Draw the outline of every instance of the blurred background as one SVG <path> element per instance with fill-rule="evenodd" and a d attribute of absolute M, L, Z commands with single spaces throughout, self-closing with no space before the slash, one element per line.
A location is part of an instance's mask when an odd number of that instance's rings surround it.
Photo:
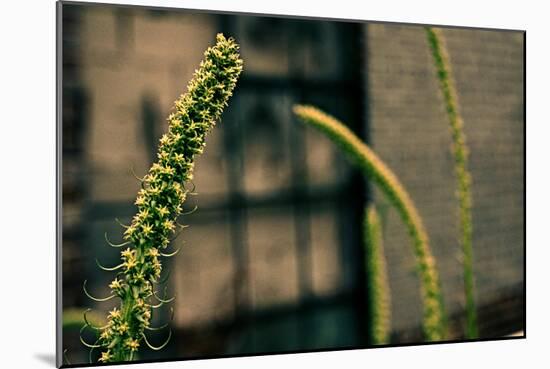
<path fill-rule="evenodd" d="M 180 221 L 190 225 L 173 244 L 181 252 L 163 265 L 169 270 L 168 293 L 176 296 L 171 344 L 159 352 L 140 351 L 140 359 L 186 358 L 368 346 L 365 264 L 361 238 L 361 222 L 365 203 L 375 201 L 382 217 L 392 303 L 392 344 L 421 342 L 421 304 L 411 244 L 398 215 L 323 136 L 297 122 L 290 110 L 294 103 L 314 104 L 345 122 L 378 152 L 405 184 L 424 219 L 438 265 L 453 339 L 463 338 L 464 304 L 455 185 L 448 124 L 423 28 L 415 26 L 237 15 L 99 5 L 63 4 L 62 9 L 63 164 L 63 308 L 68 321 L 89 306 L 102 317 L 116 302 L 94 303 L 81 290 L 85 279 L 94 295 L 107 296 L 107 285 L 115 276 L 98 269 L 93 258 L 110 267 L 119 263 L 119 250 L 108 247 L 103 237 L 106 231 L 113 242 L 121 241 L 122 229 L 114 218 L 128 224 L 136 209 L 133 203 L 140 186 L 131 171 L 142 177 L 155 159 L 158 139 L 167 128 L 166 118 L 218 32 L 234 37 L 240 45 L 245 68 L 222 122 L 208 136 L 205 153 L 197 159 L 194 184 L 198 195 L 189 198 L 184 209 L 199 209 Z M 474 255 L 480 337 L 495 338 L 524 330 L 524 38 L 522 32 L 455 29 L 444 29 L 464 118 L 473 182 Z M 63 325 L 63 345 L 72 363 L 88 362 L 88 351 L 78 342 L 80 323 Z M 154 317 L 159 324 L 170 320 L 169 308 Z M 161 344 L 168 332 L 152 335 L 152 344 Z"/>

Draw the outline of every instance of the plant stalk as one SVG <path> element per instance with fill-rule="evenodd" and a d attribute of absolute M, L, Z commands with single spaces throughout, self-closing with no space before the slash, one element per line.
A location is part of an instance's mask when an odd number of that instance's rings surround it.
<path fill-rule="evenodd" d="M 367 270 L 367 281 L 368 299 L 371 313 L 369 330 L 372 343 L 378 345 L 389 343 L 391 315 L 390 289 L 389 288 L 383 245 L 382 230 L 378 214 L 374 205 L 370 205 L 365 210 L 363 232 Z"/>
<path fill-rule="evenodd" d="M 428 237 L 421 218 L 415 206 L 408 193 L 395 175 L 381 159 L 347 127 L 335 118 L 312 106 L 294 105 L 293 112 L 306 123 L 316 128 L 326 135 L 347 154 L 351 161 L 361 169 L 364 175 L 378 186 L 397 210 L 412 239 L 420 277 L 421 293 L 423 304 L 423 328 L 426 341 L 438 341 L 446 338 L 446 327 L 443 304 L 436 264 L 430 249 Z"/>
<path fill-rule="evenodd" d="M 458 99 L 455 84 L 453 79 L 445 40 L 440 30 L 427 27 L 426 32 L 429 45 L 431 49 L 439 83 L 440 90 L 442 94 L 450 126 L 457 190 L 457 195 L 459 206 L 460 230 L 461 234 L 460 243 L 462 247 L 463 263 L 463 273 L 464 291 L 466 299 L 466 338 L 473 339 L 478 337 L 478 333 L 475 298 L 475 288 L 473 264 L 472 228 L 472 219 L 471 210 L 472 206 L 471 183 L 471 176 L 468 170 L 468 152 L 464 130 L 464 124 L 459 111 Z"/>

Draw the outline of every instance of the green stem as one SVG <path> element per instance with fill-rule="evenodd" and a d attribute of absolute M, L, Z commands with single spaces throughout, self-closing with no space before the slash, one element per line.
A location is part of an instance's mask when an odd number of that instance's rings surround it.
<path fill-rule="evenodd" d="M 427 233 L 417 210 L 408 193 L 395 175 L 377 155 L 351 131 L 338 120 L 311 106 L 296 105 L 293 110 L 295 114 L 305 122 L 318 129 L 325 134 L 346 153 L 353 163 L 359 167 L 365 176 L 377 184 L 397 210 L 406 226 L 413 241 L 413 245 L 421 281 L 421 294 L 423 302 L 423 323 L 424 335 L 428 341 L 436 341 L 446 338 L 446 331 L 442 298 L 439 285 L 439 281 L 434 259 L 431 253 Z"/>
<path fill-rule="evenodd" d="M 364 220 L 364 232 L 363 232 L 367 270 L 367 283 L 368 299 L 371 313 L 369 325 L 369 329 L 371 341 L 375 344 L 387 344 L 389 339 L 391 316 L 391 308 L 390 297 L 386 266 L 386 262 L 383 248 L 382 231 L 378 214 L 374 206 L 370 205 L 365 211 Z"/>
<path fill-rule="evenodd" d="M 466 310 L 467 318 L 466 337 L 472 339 L 478 337 L 474 284 L 472 233 L 472 220 L 471 209 L 472 205 L 471 186 L 471 178 L 468 168 L 468 151 L 463 127 L 464 123 L 459 112 L 457 95 L 444 38 L 439 30 L 427 26 L 426 31 L 434 62 L 440 87 L 449 121 L 453 145 L 454 166 L 457 184 L 457 194 L 459 206 L 461 237 L 460 243 L 462 247 L 463 261 L 464 292 L 466 297 Z"/>

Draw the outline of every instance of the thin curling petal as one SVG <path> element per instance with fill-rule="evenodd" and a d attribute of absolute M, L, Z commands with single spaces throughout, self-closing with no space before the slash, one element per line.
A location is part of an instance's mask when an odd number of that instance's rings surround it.
<path fill-rule="evenodd" d="M 119 248 L 130 244 L 132 243 L 130 241 L 124 242 L 120 244 L 115 244 L 110 241 L 107 235 L 107 232 L 105 232 L 104 235 L 105 240 L 108 244 L 110 246 L 115 248 Z"/>
<path fill-rule="evenodd" d="M 82 337 L 83 336 L 79 335 L 80 340 L 83 345 L 89 348 L 100 348 L 101 346 L 96 343 L 94 344 L 90 344 L 85 341 Z M 86 325 L 82 328 L 86 328 L 88 326 Z M 81 330 L 82 332 L 82 329 Z"/>
<path fill-rule="evenodd" d="M 63 350 L 63 356 L 65 360 L 67 365 L 72 365 L 69 359 L 68 358 L 67 353 L 68 349 L 64 349 L 66 350 Z"/>
<path fill-rule="evenodd" d="M 97 298 L 93 296 L 88 292 L 86 287 L 87 281 L 86 279 L 83 284 L 83 290 L 87 297 L 97 302 L 102 302 L 110 300 L 116 296 L 117 295 L 111 295 L 107 297 L 103 298 Z"/>
<path fill-rule="evenodd" d="M 171 298 L 167 299 L 160 298 L 156 292 L 157 291 L 153 291 L 153 294 L 158 301 L 165 304 L 169 303 L 175 300 L 175 296 Z"/>
<path fill-rule="evenodd" d="M 183 225 L 179 223 L 176 220 L 175 225 L 177 228 L 177 229 L 173 234 L 173 236 L 169 239 L 169 243 L 173 242 L 174 241 L 179 238 L 180 235 L 182 234 L 183 230 L 189 227 L 189 225 Z"/>
<path fill-rule="evenodd" d="M 144 181 L 144 177 L 141 177 L 140 179 L 139 175 L 138 177 L 134 170 L 133 165 L 130 169 L 131 173 L 139 182 L 143 183 Z"/>
<path fill-rule="evenodd" d="M 98 267 L 103 270 L 106 271 L 115 271 L 122 268 L 124 265 L 124 263 L 122 263 L 114 267 L 106 267 L 101 264 L 97 258 L 95 260 Z"/>
<path fill-rule="evenodd" d="M 179 252 L 181 248 L 179 248 L 174 251 L 175 252 L 169 253 L 164 253 L 160 252 L 159 254 L 164 257 L 167 258 L 169 258 L 175 256 Z"/>
<path fill-rule="evenodd" d="M 91 328 L 95 330 L 101 330 L 105 329 L 108 325 L 106 325 L 102 327 L 98 327 L 90 323 L 87 317 L 87 314 L 93 310 L 89 308 L 88 309 L 87 308 L 83 314 L 85 323 Z"/>
<path fill-rule="evenodd" d="M 167 282 L 169 277 L 171 273 L 171 271 L 172 270 L 168 269 L 165 276 L 161 278 L 158 282 L 156 282 L 157 285 L 161 285 Z"/>
<path fill-rule="evenodd" d="M 170 321 L 158 327 L 147 327 L 144 329 L 151 331 L 158 331 L 163 329 L 169 326 L 170 322 L 172 322 L 174 318 L 174 309 L 172 308 L 169 310 L 171 311 L 171 315 L 169 320 Z"/>
<path fill-rule="evenodd" d="M 162 302 L 157 303 L 159 304 L 150 305 L 151 309 L 157 309 L 165 305 L 167 303 L 160 301 Z"/>
<path fill-rule="evenodd" d="M 187 212 L 184 212 L 179 215 L 182 216 L 190 215 L 197 211 L 198 210 L 198 206 L 196 205 L 195 204 L 194 208 Z"/>
<path fill-rule="evenodd" d="M 115 218 L 115 220 L 121 227 L 126 228 L 126 229 L 130 227 L 130 226 L 124 224 L 117 218 Z"/>
<path fill-rule="evenodd" d="M 151 349 L 155 351 L 158 351 L 165 347 L 168 343 L 171 337 L 172 333 L 171 329 L 169 332 L 169 334 L 166 340 L 162 345 L 157 347 L 153 346 L 149 343 L 145 334 L 143 333 L 142 332 L 142 336 L 147 346 Z"/>
<path fill-rule="evenodd" d="M 196 188 L 196 187 L 193 181 L 192 183 L 191 181 L 192 189 L 187 192 L 194 193 Z"/>

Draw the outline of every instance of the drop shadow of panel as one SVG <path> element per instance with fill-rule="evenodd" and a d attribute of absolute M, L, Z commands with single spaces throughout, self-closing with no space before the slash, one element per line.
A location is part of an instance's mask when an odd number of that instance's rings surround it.
<path fill-rule="evenodd" d="M 56 359 L 55 354 L 51 353 L 35 353 L 34 356 L 36 359 L 42 362 L 51 366 L 55 367 L 56 363 Z"/>

